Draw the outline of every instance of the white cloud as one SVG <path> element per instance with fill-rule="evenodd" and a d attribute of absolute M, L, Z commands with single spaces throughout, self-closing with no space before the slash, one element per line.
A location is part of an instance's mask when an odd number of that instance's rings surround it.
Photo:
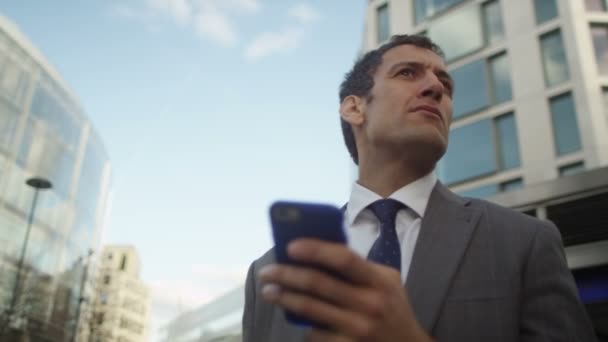
<path fill-rule="evenodd" d="M 316 21 L 320 18 L 320 14 L 312 7 L 306 3 L 299 3 L 291 8 L 288 13 L 288 15 L 297 19 L 302 23 L 306 24 Z"/>
<path fill-rule="evenodd" d="M 183 25 L 187 24 L 190 21 L 194 14 L 194 8 L 189 0 L 148 0 L 150 6 L 157 10 L 163 11 L 167 13 L 174 18 L 174 19 L 178 24 Z"/>
<path fill-rule="evenodd" d="M 202 36 L 210 39 L 225 46 L 233 46 L 237 40 L 237 34 L 235 29 L 227 17 L 221 12 L 215 9 L 208 9 L 200 12 L 195 19 L 195 27 L 198 34 Z"/>
<path fill-rule="evenodd" d="M 235 9 L 248 12 L 255 13 L 259 12 L 261 7 L 260 2 L 257 0 L 224 0 L 224 3 L 228 4 L 231 7 Z"/>
<path fill-rule="evenodd" d="M 293 50 L 299 46 L 303 37 L 303 29 L 291 27 L 279 32 L 264 32 L 255 37 L 246 50 L 246 58 L 250 61 L 254 61 L 264 57 L 280 53 L 284 53 Z"/>
<path fill-rule="evenodd" d="M 115 16 L 130 19 L 137 19 L 141 18 L 141 13 L 132 7 L 122 4 L 116 4 L 110 8 L 111 13 Z"/>

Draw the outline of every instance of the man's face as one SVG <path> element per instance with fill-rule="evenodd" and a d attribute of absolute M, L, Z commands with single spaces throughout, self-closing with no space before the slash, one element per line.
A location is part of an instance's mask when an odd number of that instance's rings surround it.
<path fill-rule="evenodd" d="M 383 57 L 383 61 L 374 74 L 374 84 L 364 110 L 365 122 L 362 128 L 368 143 L 375 148 L 379 147 L 401 151 L 427 153 L 435 158 L 435 162 L 445 153 L 452 114 L 452 99 L 453 83 L 440 56 L 429 50 L 411 45 L 401 45 L 387 51 Z"/>

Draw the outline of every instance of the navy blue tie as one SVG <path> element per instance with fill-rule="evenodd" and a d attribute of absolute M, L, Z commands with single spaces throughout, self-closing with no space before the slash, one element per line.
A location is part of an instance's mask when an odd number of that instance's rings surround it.
<path fill-rule="evenodd" d="M 368 255 L 368 260 L 393 267 L 401 272 L 401 256 L 400 245 L 395 226 L 395 219 L 398 211 L 405 207 L 401 202 L 391 199 L 381 199 L 368 206 L 376 216 L 380 222 L 380 235 L 374 243 Z"/>

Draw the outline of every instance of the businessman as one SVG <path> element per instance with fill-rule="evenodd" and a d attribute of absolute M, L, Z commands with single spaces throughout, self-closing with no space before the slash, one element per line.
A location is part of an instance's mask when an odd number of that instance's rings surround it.
<path fill-rule="evenodd" d="M 340 86 L 340 111 L 343 133 L 347 148 L 358 167 L 358 178 L 353 187 L 345 213 L 345 224 L 349 241 L 349 247 L 311 239 L 301 239 L 289 244 L 288 253 L 296 260 L 325 267 L 341 273 L 343 280 L 311 268 L 275 264 L 272 249 L 252 264 L 247 277 L 243 329 L 244 342 L 330 341 L 595 341 L 595 336 L 566 263 L 559 232 L 554 225 L 481 200 L 460 198 L 438 182 L 434 174 L 435 165 L 446 151 L 452 115 L 453 81 L 446 70 L 441 49 L 426 37 L 413 35 L 398 35 L 384 45 L 361 56 Z M 288 324 L 283 315 L 284 308 L 318 322 L 327 328 L 304 328 Z"/>

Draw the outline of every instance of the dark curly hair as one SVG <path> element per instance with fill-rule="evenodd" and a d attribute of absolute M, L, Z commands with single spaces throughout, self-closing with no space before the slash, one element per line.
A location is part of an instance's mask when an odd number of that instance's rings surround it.
<path fill-rule="evenodd" d="M 433 42 L 428 37 L 421 35 L 395 35 L 387 42 L 376 49 L 368 52 L 358 59 L 351 70 L 345 76 L 339 90 L 339 99 L 341 104 L 347 96 L 353 95 L 368 98 L 370 92 L 374 85 L 373 77 L 377 69 L 382 62 L 384 54 L 389 50 L 400 45 L 412 45 L 432 51 L 444 59 L 444 54 L 440 47 Z M 352 127 L 348 122 L 341 118 L 341 124 L 344 140 L 347 148 L 355 164 L 358 164 L 358 153 Z"/>

